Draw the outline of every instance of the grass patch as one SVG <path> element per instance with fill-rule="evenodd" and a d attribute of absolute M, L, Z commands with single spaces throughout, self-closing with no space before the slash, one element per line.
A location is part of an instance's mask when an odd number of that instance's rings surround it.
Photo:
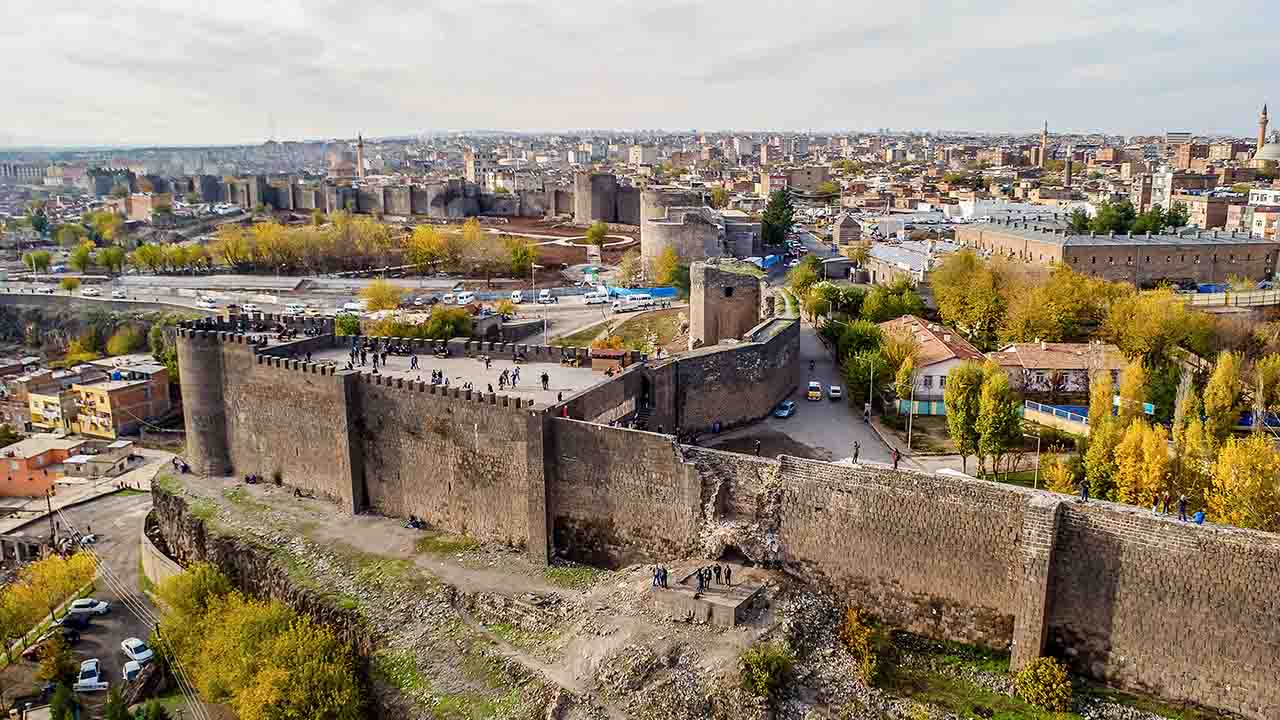
<path fill-rule="evenodd" d="M 651 312 L 628 320 L 614 330 L 614 334 L 621 338 L 624 348 L 632 350 L 648 350 L 650 338 L 656 334 L 658 346 L 664 346 L 672 342 L 680 330 L 682 310 L 670 309 Z"/>
<path fill-rule="evenodd" d="M 405 691 L 423 690 L 428 688 L 429 684 L 421 675 L 418 669 L 415 655 L 407 650 L 388 650 L 379 650 L 373 657 L 372 666 L 373 672 L 386 683 Z"/>
<path fill-rule="evenodd" d="M 480 543 L 474 539 L 463 535 L 455 535 L 434 531 L 427 531 L 415 544 L 415 552 L 422 554 L 433 554 L 448 555 L 475 550 L 480 547 Z"/>
<path fill-rule="evenodd" d="M 496 700 L 474 693 L 441 694 L 435 697 L 432 709 L 432 715 L 435 720 L 484 720 L 497 717 L 506 717 L 518 706 L 520 699 L 520 689 L 514 689 L 506 695 Z"/>
<path fill-rule="evenodd" d="M 157 488 L 168 494 L 177 495 L 181 493 L 181 486 L 177 479 L 170 473 L 159 473 L 153 478 L 152 485 Z"/>
<path fill-rule="evenodd" d="M 223 492 L 223 497 L 237 507 L 246 510 L 254 512 L 268 512 L 273 509 L 269 504 L 255 499 L 242 487 L 227 488 Z"/>
<path fill-rule="evenodd" d="M 369 555 L 359 559 L 356 574 L 356 579 L 359 583 L 374 587 L 380 587 L 403 579 L 412 571 L 413 565 L 411 561 L 403 559 L 390 559 Z"/>
<path fill-rule="evenodd" d="M 1028 488 L 1038 487 L 1042 487 L 1043 483 L 1036 483 L 1036 470 L 1034 468 L 1027 470 L 1022 470 L 1011 473 L 986 474 L 983 478 L 991 481 L 1021 486 Z"/>
<path fill-rule="evenodd" d="M 544 568 L 544 578 L 549 582 L 560 587 L 572 589 L 585 589 L 591 586 L 602 577 L 608 573 L 608 571 L 582 565 L 552 565 Z"/>
<path fill-rule="evenodd" d="M 1003 673 L 1009 673 L 1010 654 L 976 646 L 947 641 L 929 641 L 940 647 L 937 657 L 943 664 L 958 666 L 967 666 L 984 672 Z"/>
<path fill-rule="evenodd" d="M 552 346 L 563 347 L 589 347 L 591 343 L 604 329 L 604 322 L 594 324 L 570 334 L 555 338 L 551 343 Z"/>
<path fill-rule="evenodd" d="M 893 693 L 919 702 L 938 706 L 963 718 L 990 718 L 994 720 L 1079 720 L 1079 716 L 1073 713 L 1057 713 L 1038 710 L 1018 698 L 997 693 L 942 674 L 899 667 L 894 670 L 886 680 L 885 687 Z"/>
<path fill-rule="evenodd" d="M 191 503 L 189 508 L 192 515 L 202 520 L 209 520 L 215 516 L 217 512 L 217 505 L 213 501 L 206 499 L 196 499 Z"/>
<path fill-rule="evenodd" d="M 138 566 L 139 574 L 139 590 L 145 595 L 150 595 L 155 591 L 155 586 L 146 575 L 143 563 L 140 557 Z"/>

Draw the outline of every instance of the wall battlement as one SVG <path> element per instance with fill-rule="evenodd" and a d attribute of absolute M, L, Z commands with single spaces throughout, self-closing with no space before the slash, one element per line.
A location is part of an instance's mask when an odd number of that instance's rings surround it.
<path fill-rule="evenodd" d="M 798 383 L 798 329 L 794 320 L 758 326 L 763 341 L 704 348 L 669 361 L 639 364 L 548 409 L 524 406 L 517 400 L 287 358 L 312 343 L 342 343 L 327 334 L 264 349 L 232 330 L 184 327 L 177 338 L 190 462 L 201 473 L 262 474 L 331 499 L 350 511 L 420 517 L 435 527 L 521 548 L 542 561 L 555 554 L 608 567 L 694 557 L 745 556 L 828 588 L 848 603 L 916 633 L 1010 651 L 1015 670 L 1047 649 L 1090 677 L 1164 698 L 1231 710 L 1253 720 L 1280 718 L 1280 690 L 1264 669 L 1280 666 L 1280 636 L 1274 588 L 1280 585 L 1280 535 L 1182 523 L 1136 508 L 1099 502 L 1077 503 L 1067 496 L 984 481 L 792 458 L 766 459 L 675 444 L 671 436 L 604 425 L 641 408 L 652 411 L 651 426 L 685 429 L 747 421 L 766 412 Z M 560 349 L 457 340 L 444 343 L 450 354 L 512 352 L 558 357 Z"/>

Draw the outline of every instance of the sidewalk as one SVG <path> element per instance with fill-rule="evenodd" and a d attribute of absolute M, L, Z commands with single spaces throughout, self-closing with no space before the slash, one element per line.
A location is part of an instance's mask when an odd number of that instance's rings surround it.
<path fill-rule="evenodd" d="M 171 452 L 139 448 L 136 453 L 144 457 L 144 463 L 119 476 L 91 480 L 83 480 L 79 478 L 62 478 L 56 484 L 56 494 L 48 504 L 44 497 L 31 498 L 16 513 L 0 519 L 0 534 L 15 532 L 24 526 L 45 518 L 50 504 L 54 510 L 62 509 L 98 498 L 117 491 L 120 483 L 143 491 L 150 492 L 152 479 L 167 466 L 173 456 Z"/>

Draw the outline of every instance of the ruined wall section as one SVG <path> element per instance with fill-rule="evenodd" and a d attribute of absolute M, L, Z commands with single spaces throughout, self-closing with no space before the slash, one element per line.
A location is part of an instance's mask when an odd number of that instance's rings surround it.
<path fill-rule="evenodd" d="M 697 469 L 681 460 L 675 445 L 668 436 L 560 418 L 548 419 L 547 508 L 548 524 L 555 549 L 573 560 L 614 568 L 658 558 L 679 558 L 696 554 L 701 520 L 702 488 Z"/>
<path fill-rule="evenodd" d="M 544 535 L 530 534 L 540 529 L 528 521 L 530 496 L 544 492 L 541 415 L 505 396 L 463 392 L 422 383 L 362 374 L 356 376 L 357 400 L 360 410 L 356 428 L 370 510 L 393 517 L 419 516 L 430 525 L 486 541 L 536 549 L 545 544 Z"/>

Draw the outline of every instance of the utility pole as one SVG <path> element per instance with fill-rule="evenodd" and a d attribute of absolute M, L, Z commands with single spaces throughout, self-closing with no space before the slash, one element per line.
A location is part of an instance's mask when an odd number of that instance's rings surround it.
<path fill-rule="evenodd" d="M 46 498 L 47 510 L 50 526 L 50 544 L 56 547 L 56 523 L 52 512 L 51 503 L 51 499 L 52 489 L 46 491 Z"/>

